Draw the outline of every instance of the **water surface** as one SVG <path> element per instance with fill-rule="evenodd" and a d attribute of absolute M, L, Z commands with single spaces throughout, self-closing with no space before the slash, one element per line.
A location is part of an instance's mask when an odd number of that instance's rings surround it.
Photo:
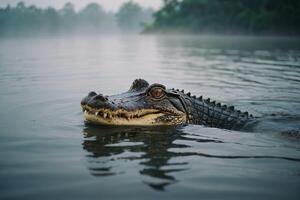
<path fill-rule="evenodd" d="M 0 38 L 0 197 L 4 199 L 133 199 L 151 199 L 155 198 L 174 199 L 298 199 L 300 192 L 300 89 L 300 40 L 296 39 L 280 38 L 181 36 L 96 36 L 17 38 Z M 128 90 L 134 78 L 144 78 L 151 83 L 156 82 L 187 91 L 229 104 L 258 116 L 262 120 L 249 132 L 230 131 L 194 125 L 182 127 L 146 128 L 138 127 L 114 128 L 85 125 L 79 103 L 82 97 L 92 90 L 109 95 Z"/>

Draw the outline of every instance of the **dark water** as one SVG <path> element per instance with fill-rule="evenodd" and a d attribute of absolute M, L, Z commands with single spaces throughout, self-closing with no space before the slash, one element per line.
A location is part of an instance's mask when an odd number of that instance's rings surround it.
<path fill-rule="evenodd" d="M 16 38 L 0 39 L 0 199 L 152 199 L 157 198 L 176 199 L 299 199 L 300 189 L 300 41 L 295 39 L 226 37 L 171 36 L 103 36 L 94 37 Z M 254 127 L 252 132 L 229 131 L 193 125 L 183 127 L 147 128 L 119 128 L 97 127 L 85 125 L 79 103 L 82 97 L 92 90 L 109 95 L 127 90 L 134 79 L 139 77 L 147 79 L 150 83 L 159 82 L 168 86 L 188 90 L 197 95 L 201 95 L 233 105 L 262 118 L 261 122 Z"/>

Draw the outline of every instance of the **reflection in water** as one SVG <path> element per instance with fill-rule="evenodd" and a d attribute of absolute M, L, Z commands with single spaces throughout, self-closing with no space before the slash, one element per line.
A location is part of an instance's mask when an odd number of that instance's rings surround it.
<path fill-rule="evenodd" d="M 171 172 L 181 171 L 187 169 L 182 167 L 188 164 L 184 162 L 174 163 L 169 162 L 170 158 L 176 156 L 174 153 L 167 150 L 171 148 L 183 148 L 187 147 L 186 145 L 176 144 L 172 143 L 176 140 L 182 138 L 182 133 L 179 129 L 168 127 L 145 128 L 139 127 L 130 128 L 130 127 L 117 128 L 109 127 L 87 127 L 84 129 L 85 139 L 83 143 L 83 148 L 89 152 L 91 152 L 90 156 L 94 158 L 112 157 L 126 152 L 143 152 L 139 157 L 132 156 L 122 157 L 122 159 L 135 160 L 140 160 L 140 164 L 144 167 L 138 172 L 142 175 L 153 177 L 161 180 L 159 183 L 155 182 L 144 182 L 156 190 L 164 190 L 164 187 L 177 181 L 173 175 L 170 175 Z M 115 175 L 113 167 L 101 167 L 114 161 L 114 159 L 108 159 L 97 167 L 93 168 L 89 168 L 94 176 L 100 176 Z M 165 166 L 176 166 L 176 169 L 164 169 Z"/>
<path fill-rule="evenodd" d="M 180 171 L 190 170 L 189 164 L 184 157 L 191 156 L 198 156 L 200 160 L 204 158 L 234 160 L 243 159 L 277 159 L 300 162 L 300 158 L 286 156 L 285 154 L 273 153 L 270 156 L 268 151 L 261 155 L 262 149 L 268 148 L 271 152 L 274 146 L 271 142 L 267 144 L 263 142 L 260 144 L 257 140 L 255 135 L 245 133 L 245 138 L 241 137 L 237 131 L 236 142 L 234 133 L 226 131 L 198 126 L 187 126 L 188 131 L 183 131 L 183 127 L 115 127 L 95 126 L 87 125 L 83 131 L 85 138 L 83 142 L 83 147 L 88 153 L 88 167 L 92 175 L 97 176 L 107 176 L 123 174 L 129 168 L 122 166 L 126 161 L 131 162 L 137 162 L 133 170 L 137 170 L 140 175 L 150 177 L 150 179 L 143 182 L 152 188 L 159 191 L 164 191 L 165 187 L 180 181 L 175 177 Z M 241 146 L 244 150 L 237 153 L 227 152 L 224 150 L 228 144 L 232 148 L 237 148 L 234 146 Z M 197 145 L 201 145 L 207 149 L 200 151 Z M 180 156 L 180 162 L 171 160 Z M 258 150 L 259 155 L 249 153 L 255 153 L 254 149 Z M 224 149 L 218 152 L 217 148 Z"/>

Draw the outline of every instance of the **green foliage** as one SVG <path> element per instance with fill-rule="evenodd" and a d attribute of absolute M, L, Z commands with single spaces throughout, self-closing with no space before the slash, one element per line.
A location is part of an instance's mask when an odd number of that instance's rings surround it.
<path fill-rule="evenodd" d="M 114 16 L 112 16 L 107 13 L 103 10 L 101 6 L 96 3 L 90 3 L 83 9 L 78 13 L 78 22 L 81 26 L 81 28 L 83 28 L 88 31 L 94 30 L 98 27 L 106 28 L 110 28 L 111 25 L 114 24 Z"/>
<path fill-rule="evenodd" d="M 27 33 L 30 34 L 38 32 L 53 33 L 67 32 L 76 31 L 103 31 L 114 28 L 114 16 L 108 13 L 104 12 L 100 5 L 93 3 L 87 5 L 87 6 L 77 13 L 72 3 L 66 3 L 62 9 L 58 10 L 51 7 L 44 9 L 38 8 L 32 5 L 27 7 L 23 2 L 19 2 L 16 7 L 12 7 L 8 5 L 6 8 L 0 8 L 0 35 L 22 35 Z"/>
<path fill-rule="evenodd" d="M 300 20 L 300 0 L 214 0 L 164 0 L 164 6 L 158 11 L 154 15 L 155 20 L 152 26 L 148 27 L 149 31 L 159 31 L 184 30 L 196 32 L 237 33 L 268 33 L 291 34 L 300 34 L 300 28 L 299 24 Z"/>
<path fill-rule="evenodd" d="M 118 24 L 121 29 L 127 31 L 136 31 L 141 30 L 143 25 L 150 22 L 152 19 L 153 10 L 151 9 L 144 9 L 136 3 L 134 3 L 130 1 L 123 4 L 116 15 Z"/>
<path fill-rule="evenodd" d="M 66 3 L 60 11 L 50 7 L 44 9 L 38 8 L 32 5 L 27 7 L 24 2 L 20 2 L 14 7 L 8 6 L 5 8 L 0 8 L 0 35 L 19 35 L 39 33 L 52 33 L 91 32 L 110 32 L 115 31 L 118 29 L 116 21 L 122 29 L 131 30 L 135 31 L 140 29 L 141 23 L 148 22 L 152 19 L 153 9 L 143 9 L 137 4 L 129 2 L 123 4 L 118 12 L 117 16 L 113 13 L 105 12 L 99 4 L 95 3 L 90 3 L 84 8 L 77 12 L 76 12 L 73 3 Z"/>

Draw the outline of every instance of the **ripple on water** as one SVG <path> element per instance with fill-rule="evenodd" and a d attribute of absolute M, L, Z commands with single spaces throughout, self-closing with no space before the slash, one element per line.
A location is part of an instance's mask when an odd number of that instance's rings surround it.
<path fill-rule="evenodd" d="M 56 199 L 58 196 L 64 199 L 78 198 L 82 199 L 114 198 L 162 198 L 221 199 L 225 198 L 236 199 L 244 198 L 269 199 L 299 199 L 299 159 L 300 67 L 299 40 L 267 38 L 239 37 L 155 36 L 136 36 L 128 37 L 111 35 L 104 37 L 77 37 L 0 39 L 0 110 L 1 114 L 0 155 L 0 198 Z M 137 77 L 145 78 L 151 83 L 158 82 L 177 88 L 232 105 L 261 117 L 260 121 L 250 133 L 217 129 L 194 125 L 175 128 L 162 127 L 158 128 L 125 127 L 121 128 L 97 127 L 84 124 L 79 102 L 91 90 L 108 95 L 122 92 L 128 89 L 132 81 Z"/>

